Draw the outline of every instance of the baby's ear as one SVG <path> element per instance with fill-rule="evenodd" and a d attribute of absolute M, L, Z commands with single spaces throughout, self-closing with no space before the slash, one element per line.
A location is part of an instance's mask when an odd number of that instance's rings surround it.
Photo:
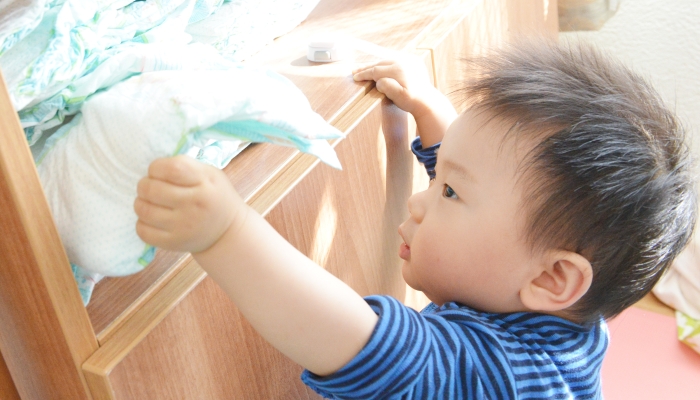
<path fill-rule="evenodd" d="M 543 256 L 541 267 L 538 275 L 526 283 L 520 292 L 521 301 L 529 309 L 535 311 L 552 312 L 566 309 L 579 300 L 589 290 L 592 280 L 592 268 L 590 262 L 584 257 L 577 253 L 563 250 L 549 252 Z"/>

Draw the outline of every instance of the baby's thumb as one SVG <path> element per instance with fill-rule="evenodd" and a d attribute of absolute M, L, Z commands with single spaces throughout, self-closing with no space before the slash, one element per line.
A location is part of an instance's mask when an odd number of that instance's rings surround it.
<path fill-rule="evenodd" d="M 399 102 L 404 95 L 405 97 L 405 89 L 395 80 L 391 78 L 382 78 L 376 81 L 376 87 L 379 92 L 384 93 L 387 97 L 395 102 Z"/>

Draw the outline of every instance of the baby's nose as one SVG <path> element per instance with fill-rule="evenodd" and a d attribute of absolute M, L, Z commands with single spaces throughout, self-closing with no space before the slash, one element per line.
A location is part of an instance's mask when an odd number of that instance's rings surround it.
<path fill-rule="evenodd" d="M 425 211 L 425 207 L 424 202 L 425 191 L 414 193 L 409 199 L 408 202 L 408 208 L 411 218 L 417 222 L 421 222 L 424 216 Z"/>

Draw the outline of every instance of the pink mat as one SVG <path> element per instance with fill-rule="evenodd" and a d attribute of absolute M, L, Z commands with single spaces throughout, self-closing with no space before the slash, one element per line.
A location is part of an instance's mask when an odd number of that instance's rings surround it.
<path fill-rule="evenodd" d="M 606 400 L 683 399 L 700 399 L 700 355 L 677 340 L 675 318 L 644 310 L 632 306 L 608 323 L 611 339 L 610 345 L 602 369 L 603 396 Z"/>

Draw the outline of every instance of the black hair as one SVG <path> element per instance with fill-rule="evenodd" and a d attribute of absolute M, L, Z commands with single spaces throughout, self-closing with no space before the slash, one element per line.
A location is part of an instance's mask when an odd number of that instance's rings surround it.
<path fill-rule="evenodd" d="M 586 294 L 565 312 L 576 320 L 587 324 L 601 317 L 611 318 L 646 295 L 689 241 L 696 219 L 695 175 L 685 131 L 648 82 L 617 61 L 586 44 L 560 44 L 544 39 L 516 43 L 490 52 L 484 56 L 467 60 L 467 67 L 475 76 L 461 91 L 470 105 L 513 124 L 508 135 L 529 135 L 538 141 L 528 156 L 522 179 L 526 192 L 523 208 L 528 213 L 526 239 L 533 249 L 559 248 L 579 253 L 591 262 L 593 270 L 592 285 Z"/>

